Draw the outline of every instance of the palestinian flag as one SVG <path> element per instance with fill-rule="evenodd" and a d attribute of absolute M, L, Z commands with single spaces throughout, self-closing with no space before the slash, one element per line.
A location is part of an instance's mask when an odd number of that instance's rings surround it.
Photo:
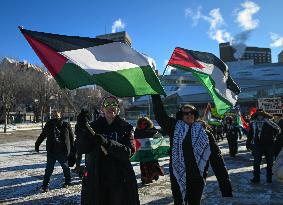
<path fill-rule="evenodd" d="M 237 117 L 236 121 L 237 119 L 237 124 L 241 127 L 247 130 L 249 129 L 249 125 L 245 120 L 242 115 L 240 111 L 238 111 Z"/>
<path fill-rule="evenodd" d="M 127 45 L 123 43 L 105 39 L 61 35 L 27 30 L 20 28 L 20 30 L 33 49 L 55 79 L 61 88 L 74 89 L 82 86 L 95 84 L 100 86 L 112 94 L 119 97 L 146 95 L 149 94 L 165 94 L 163 89 L 153 69 L 153 60 L 150 58 L 136 51 Z"/>
<path fill-rule="evenodd" d="M 223 114 L 237 103 L 237 96 L 240 92 L 240 89 L 230 76 L 228 68 L 226 64 L 221 60 L 211 53 L 195 51 L 185 49 L 177 47 L 174 51 L 168 63 L 170 66 L 187 71 L 192 72 L 193 75 L 200 80 L 201 83 L 206 87 L 214 102 L 215 103 L 218 114 Z"/>
<path fill-rule="evenodd" d="M 252 116 L 256 111 L 257 110 L 256 107 L 251 107 L 250 110 L 249 116 Z"/>
<path fill-rule="evenodd" d="M 169 156 L 170 142 L 170 140 L 168 136 L 163 136 L 159 133 L 156 133 L 154 136 L 146 138 L 141 138 L 139 139 L 135 138 L 136 153 L 135 151 L 135 153 L 130 160 L 132 161 L 130 162 L 151 162 L 160 158 Z"/>

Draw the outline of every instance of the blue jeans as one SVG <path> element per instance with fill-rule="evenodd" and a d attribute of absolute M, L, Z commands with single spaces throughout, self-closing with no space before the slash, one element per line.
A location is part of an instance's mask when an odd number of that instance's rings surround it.
<path fill-rule="evenodd" d="M 259 180 L 260 180 L 260 165 L 262 160 L 262 156 L 264 155 L 266 160 L 267 167 L 266 168 L 266 175 L 267 179 L 271 179 L 272 177 L 273 156 L 273 154 L 272 147 L 264 147 L 256 145 L 255 147 L 254 154 L 254 162 L 253 166 L 254 170 L 254 179 Z"/>
<path fill-rule="evenodd" d="M 45 186 L 47 187 L 49 183 L 51 175 L 52 175 L 56 161 L 58 161 L 60 164 L 63 170 L 63 172 L 65 179 L 65 183 L 69 183 L 71 182 L 71 178 L 70 169 L 68 166 L 67 159 L 68 159 L 66 154 L 60 153 L 47 153 L 47 162 L 45 170 L 44 178 L 43 182 L 43 186 Z"/>

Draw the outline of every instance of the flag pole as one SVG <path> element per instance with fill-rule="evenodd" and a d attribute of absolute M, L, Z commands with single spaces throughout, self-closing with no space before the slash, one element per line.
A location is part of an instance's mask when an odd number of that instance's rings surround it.
<path fill-rule="evenodd" d="M 65 96 L 69 104 L 73 109 L 76 112 L 74 113 L 78 113 L 76 108 L 69 97 L 67 91 L 65 87 L 63 90 L 62 88 L 63 93 Z M 90 125 L 88 121 L 87 120 L 86 125 L 87 129 L 91 132 L 92 136 L 91 134 L 92 137 L 90 138 L 94 138 L 94 137 L 96 133 L 95 132 Z M 105 155 L 109 154 L 108 153 L 104 146 L 101 145 L 101 148 Z"/>

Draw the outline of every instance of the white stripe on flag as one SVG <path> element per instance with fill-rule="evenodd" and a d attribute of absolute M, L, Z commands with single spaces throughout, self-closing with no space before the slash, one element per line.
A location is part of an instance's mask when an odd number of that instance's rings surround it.
<path fill-rule="evenodd" d="M 117 42 L 113 42 L 115 43 L 111 43 L 93 47 L 62 52 L 61 54 L 67 58 L 71 62 L 79 66 L 86 71 L 91 74 L 98 74 L 107 72 L 112 71 L 117 71 L 125 69 L 134 68 L 143 66 L 147 66 L 150 64 L 147 58 L 127 45 L 123 43 Z"/>

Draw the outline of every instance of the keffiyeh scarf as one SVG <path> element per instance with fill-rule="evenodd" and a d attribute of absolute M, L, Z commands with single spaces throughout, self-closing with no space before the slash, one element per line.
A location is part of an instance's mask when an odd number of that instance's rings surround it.
<path fill-rule="evenodd" d="M 176 179 L 180 189 L 181 195 L 182 193 L 183 204 L 185 204 L 186 192 L 186 169 L 184 160 L 183 149 L 183 142 L 190 128 L 190 126 L 180 119 L 176 124 L 174 132 L 172 150 L 172 167 L 173 173 Z M 204 170 L 210 155 L 211 151 L 210 152 L 209 140 L 207 135 L 201 123 L 195 122 L 191 127 L 191 138 L 193 151 L 196 162 L 201 176 L 203 176 Z"/>

